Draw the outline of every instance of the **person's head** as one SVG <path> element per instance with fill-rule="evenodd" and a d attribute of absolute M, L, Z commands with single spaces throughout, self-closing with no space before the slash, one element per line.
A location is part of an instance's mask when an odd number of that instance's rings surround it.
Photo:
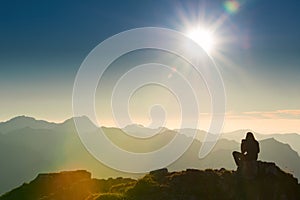
<path fill-rule="evenodd" d="M 254 136 L 252 132 L 247 132 L 246 136 L 246 140 L 255 140 Z"/>

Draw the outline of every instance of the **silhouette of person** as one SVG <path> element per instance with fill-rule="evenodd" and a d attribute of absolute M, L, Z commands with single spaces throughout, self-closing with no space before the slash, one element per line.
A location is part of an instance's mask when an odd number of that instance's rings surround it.
<path fill-rule="evenodd" d="M 246 137 L 246 139 L 242 139 L 241 146 L 241 153 L 236 151 L 235 151 L 232 153 L 236 164 L 238 166 L 240 166 L 243 161 L 256 161 L 258 157 L 258 153 L 260 152 L 259 144 L 255 139 L 253 133 L 249 132 L 247 132 Z"/>

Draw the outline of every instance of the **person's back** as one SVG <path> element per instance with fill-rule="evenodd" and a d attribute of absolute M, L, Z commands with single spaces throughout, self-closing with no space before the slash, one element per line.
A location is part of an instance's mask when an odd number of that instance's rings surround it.
<path fill-rule="evenodd" d="M 250 140 L 246 140 L 245 143 L 246 149 L 245 160 L 257 160 L 259 151 L 259 146 L 258 142 L 254 139 L 252 141 L 252 139 Z"/>
<path fill-rule="evenodd" d="M 246 139 L 243 139 L 241 145 L 241 153 L 239 152 L 234 151 L 233 154 L 234 159 L 238 167 L 240 165 L 242 161 L 256 161 L 258 157 L 258 153 L 260 152 L 259 143 L 255 140 L 254 135 L 250 132 L 248 132 L 246 136 Z"/>

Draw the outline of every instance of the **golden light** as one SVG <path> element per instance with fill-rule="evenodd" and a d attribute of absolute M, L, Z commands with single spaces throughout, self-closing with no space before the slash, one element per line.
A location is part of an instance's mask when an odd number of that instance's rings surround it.
<path fill-rule="evenodd" d="M 211 53 L 214 47 L 215 43 L 215 38 L 213 32 L 207 29 L 203 28 L 196 28 L 187 32 L 187 36 L 193 40 L 198 44 L 209 54 Z"/>

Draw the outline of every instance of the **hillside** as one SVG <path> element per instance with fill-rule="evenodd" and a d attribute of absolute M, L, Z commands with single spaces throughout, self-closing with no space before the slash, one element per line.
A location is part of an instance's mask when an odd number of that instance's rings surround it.
<path fill-rule="evenodd" d="M 300 198 L 300 186 L 292 175 L 284 172 L 273 163 L 258 162 L 258 166 L 257 175 L 252 177 L 246 176 L 240 171 L 230 171 L 223 168 L 219 170 L 214 170 L 210 169 L 204 170 L 188 169 L 184 171 L 176 172 L 170 172 L 166 169 L 153 171 L 141 178 L 137 180 L 127 178 L 105 179 L 92 179 L 90 173 L 86 171 L 65 172 L 48 174 L 40 174 L 33 181 L 24 184 L 0 197 L 0 200 L 16 200 L 20 199 L 27 200 L 36 200 L 40 199 L 47 200 L 62 200 L 66 199 L 79 200 L 170 200 L 179 200 L 206 199 L 217 200 L 221 199 L 228 200 L 242 199 L 246 200 L 261 199 L 284 199 L 291 200 Z"/>

